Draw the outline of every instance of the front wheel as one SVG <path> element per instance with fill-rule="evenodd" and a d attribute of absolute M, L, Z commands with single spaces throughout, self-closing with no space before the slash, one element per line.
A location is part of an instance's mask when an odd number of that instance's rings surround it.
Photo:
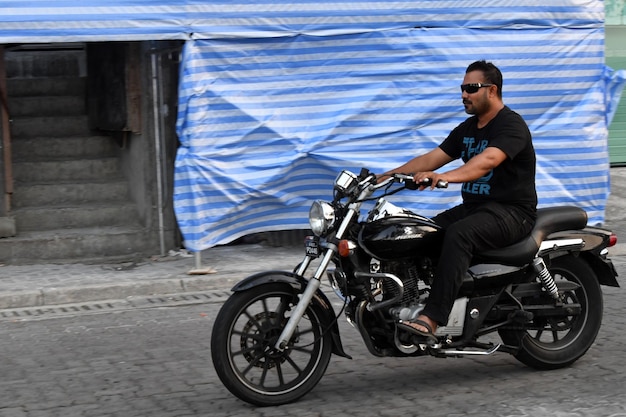
<path fill-rule="evenodd" d="M 277 350 L 274 346 L 289 318 L 290 313 L 298 299 L 291 286 L 283 284 L 266 284 L 233 294 L 222 307 L 214 323 L 211 342 L 212 360 L 219 378 L 229 391 L 239 398 L 254 405 L 265 406 L 285 404 L 296 400 L 314 388 L 323 375 L 329 363 L 332 352 L 332 343 L 330 333 L 324 332 L 322 316 L 312 305 L 308 307 L 286 349 L 282 351 Z"/>
<path fill-rule="evenodd" d="M 580 314 L 555 318 L 546 318 L 536 317 L 529 326 L 529 330 L 501 330 L 500 334 L 503 340 L 507 344 L 519 346 L 519 350 L 515 357 L 523 363 L 531 367 L 544 370 L 561 368 L 570 365 L 586 353 L 594 341 L 600 328 L 603 314 L 603 301 L 601 289 L 596 275 L 587 263 L 579 258 L 572 255 L 565 255 L 552 260 L 549 270 L 558 286 L 559 281 L 566 280 L 581 285 L 577 290 L 567 291 L 561 294 L 564 305 L 580 305 Z M 533 302 L 532 300 L 522 300 L 522 303 Z"/>

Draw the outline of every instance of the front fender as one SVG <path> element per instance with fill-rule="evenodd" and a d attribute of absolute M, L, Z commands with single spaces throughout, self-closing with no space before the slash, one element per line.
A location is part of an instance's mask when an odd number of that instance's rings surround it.
<path fill-rule="evenodd" d="M 257 286 L 270 283 L 285 283 L 290 285 L 299 294 L 303 292 L 307 284 L 307 280 L 306 279 L 291 272 L 276 270 L 270 270 L 251 275 L 236 284 L 231 290 L 234 292 L 244 291 Z"/>
<path fill-rule="evenodd" d="M 294 296 L 303 293 L 308 283 L 308 281 L 303 277 L 291 272 L 274 270 L 276 271 L 266 271 L 254 274 L 237 283 L 232 289 L 233 292 L 238 292 L 245 291 L 251 288 L 266 284 L 283 283 L 289 285 L 294 291 Z M 330 302 L 324 293 L 318 289 L 315 294 L 312 300 L 313 307 L 320 313 L 320 316 L 323 321 L 322 326 L 325 331 L 330 331 L 333 344 L 333 353 L 340 356 L 352 359 L 343 349 L 335 313 Z"/>

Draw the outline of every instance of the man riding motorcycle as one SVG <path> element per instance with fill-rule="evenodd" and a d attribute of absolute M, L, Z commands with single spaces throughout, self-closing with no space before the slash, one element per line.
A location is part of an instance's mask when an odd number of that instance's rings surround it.
<path fill-rule="evenodd" d="M 534 369 L 557 369 L 568 366 L 584 355 L 594 342 L 602 322 L 603 307 L 601 285 L 618 287 L 615 268 L 608 256 L 608 248 L 616 244 L 616 235 L 609 230 L 587 225 L 587 214 L 581 207 L 565 206 L 536 209 L 535 158 L 530 133 L 522 118 L 501 102 L 501 72 L 492 64 L 479 60 L 468 67 L 461 90 L 467 112 L 474 115 L 458 126 L 438 148 L 391 171 L 383 179 L 363 167 L 358 174 L 342 169 L 332 185 L 332 201 L 314 200 L 308 215 L 313 236 L 305 238 L 305 256 L 292 271 L 269 270 L 256 273 L 237 283 L 215 319 L 210 348 L 217 376 L 234 395 L 252 404 L 274 406 L 297 400 L 315 387 L 324 374 L 333 354 L 349 358 L 342 345 L 337 315 L 320 285 L 325 276 L 343 303 L 341 310 L 360 335 L 369 352 L 379 357 L 464 357 L 505 352 Z M 430 186 L 445 188 L 448 182 L 463 183 L 463 203 L 430 219 L 393 204 L 385 199 L 399 191 Z M 440 174 L 432 171 L 459 157 L 466 165 Z M 364 204 L 375 201 L 367 213 L 361 213 Z M 419 195 L 428 200 L 429 192 Z"/>
<path fill-rule="evenodd" d="M 433 220 L 446 230 L 442 251 L 453 261 L 439 263 L 426 306 L 416 319 L 398 324 L 401 329 L 432 341 L 438 326 L 446 324 L 464 277 L 474 254 L 513 244 L 529 234 L 535 222 L 537 199 L 535 187 L 535 170 L 536 160 L 530 132 L 522 117 L 504 105 L 502 98 L 502 74 L 496 66 L 483 60 L 469 64 L 461 87 L 463 103 L 466 113 L 473 115 L 456 127 L 440 146 L 425 154 L 416 157 L 404 164 L 383 174 L 382 179 L 393 173 L 412 173 L 415 182 L 419 184 L 430 178 L 432 188 L 440 181 L 451 183 L 463 183 L 462 191 L 463 203 L 436 216 Z M 459 157 L 465 162 L 462 166 L 443 173 L 433 172 Z M 420 186 L 421 191 L 427 186 Z"/>

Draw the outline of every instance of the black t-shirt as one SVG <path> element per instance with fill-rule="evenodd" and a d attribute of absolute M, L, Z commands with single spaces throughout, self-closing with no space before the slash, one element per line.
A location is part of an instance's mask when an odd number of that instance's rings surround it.
<path fill-rule="evenodd" d="M 535 184 L 536 158 L 530 131 L 522 117 L 506 106 L 484 127 L 479 129 L 477 125 L 478 120 L 476 116 L 472 116 L 456 127 L 439 147 L 454 160 L 460 158 L 465 162 L 488 147 L 496 147 L 504 152 L 508 158 L 493 170 L 483 177 L 471 182 L 464 183 L 462 187 L 462 195 L 464 204 L 473 205 L 491 201 L 515 205 L 527 210 L 533 217 L 536 210 L 537 200 Z"/>

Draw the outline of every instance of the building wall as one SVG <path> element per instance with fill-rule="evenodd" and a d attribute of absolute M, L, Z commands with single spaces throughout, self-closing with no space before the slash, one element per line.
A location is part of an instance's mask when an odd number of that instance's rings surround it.
<path fill-rule="evenodd" d="M 608 0 L 605 2 L 606 14 L 606 25 L 605 29 L 606 37 L 606 64 L 613 69 L 626 69 L 626 32 L 626 0 Z M 613 165 L 626 165 L 626 90 L 622 92 L 622 97 L 613 120 L 609 128 L 609 147 L 610 163 Z"/>

